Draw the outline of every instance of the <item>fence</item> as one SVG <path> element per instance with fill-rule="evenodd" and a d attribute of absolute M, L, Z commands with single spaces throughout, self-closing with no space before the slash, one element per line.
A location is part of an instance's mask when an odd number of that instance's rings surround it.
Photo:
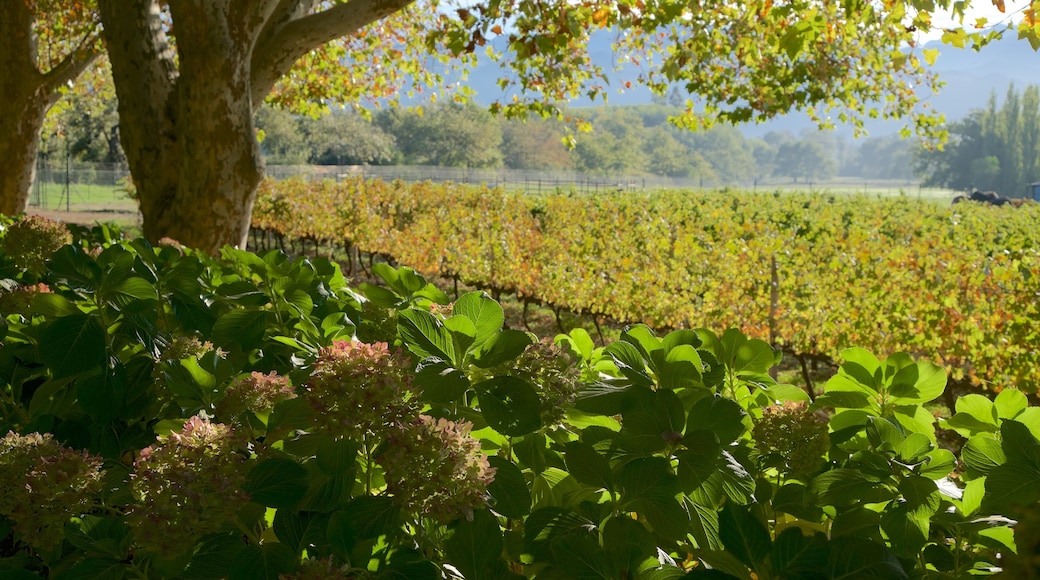
<path fill-rule="evenodd" d="M 591 174 L 562 171 L 544 171 L 423 166 L 268 166 L 266 174 L 277 179 L 295 177 L 342 180 L 354 176 L 386 180 L 450 182 L 466 184 L 483 184 L 531 193 L 550 193 L 561 190 L 588 193 L 666 189 L 684 189 L 688 190 L 730 188 L 763 192 L 786 191 L 800 191 L 944 198 L 950 198 L 956 193 L 947 190 L 923 188 L 916 182 L 900 180 L 865 180 L 854 178 L 838 178 L 825 181 L 793 183 L 789 180 L 750 180 L 735 182 L 643 175 L 634 176 Z M 135 209 L 137 204 L 127 196 L 126 185 L 129 172 L 125 166 L 113 164 L 91 164 L 41 158 L 37 170 L 37 178 L 30 197 L 30 205 L 43 208 L 72 210 Z"/>

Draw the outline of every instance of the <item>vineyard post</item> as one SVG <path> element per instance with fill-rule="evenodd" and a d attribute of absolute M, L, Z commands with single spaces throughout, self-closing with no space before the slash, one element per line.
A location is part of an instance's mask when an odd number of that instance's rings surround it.
<path fill-rule="evenodd" d="M 779 287 L 777 262 L 775 253 L 771 255 L 770 273 L 771 272 L 770 290 L 769 323 L 769 339 L 771 347 L 776 348 L 778 338 L 777 335 L 777 316 L 779 297 Z M 775 365 L 770 368 L 769 374 L 775 381 L 778 377 L 778 369 Z"/>

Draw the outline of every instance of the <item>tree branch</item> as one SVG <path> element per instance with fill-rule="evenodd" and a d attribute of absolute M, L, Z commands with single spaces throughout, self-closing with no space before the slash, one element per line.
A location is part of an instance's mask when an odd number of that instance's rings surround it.
<path fill-rule="evenodd" d="M 51 104 L 55 103 L 62 97 L 58 88 L 75 80 L 88 68 L 93 64 L 100 54 L 97 44 L 100 39 L 100 32 L 96 31 L 86 36 L 75 50 L 71 52 L 44 75 L 44 81 L 50 94 Z"/>
<path fill-rule="evenodd" d="M 253 54 L 252 67 L 252 95 L 254 103 L 260 103 L 272 89 L 277 81 L 289 71 L 297 60 L 310 51 L 337 38 L 350 35 L 369 25 L 402 10 L 416 0 L 351 0 L 319 12 L 300 15 L 299 10 L 302 5 L 300 1 L 284 0 L 279 8 L 292 8 L 296 14 L 268 29 L 258 42 Z M 288 16 L 290 12 L 283 12 L 281 16 Z"/>

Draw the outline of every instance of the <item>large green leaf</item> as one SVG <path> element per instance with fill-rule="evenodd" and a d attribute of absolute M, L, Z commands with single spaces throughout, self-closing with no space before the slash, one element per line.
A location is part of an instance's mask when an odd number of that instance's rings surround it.
<path fill-rule="evenodd" d="M 40 336 L 38 346 L 41 359 L 56 379 L 88 371 L 105 369 L 106 364 L 106 334 L 95 316 L 80 313 L 58 318 L 46 326 Z"/>
<path fill-rule="evenodd" d="M 941 367 L 924 361 L 910 364 L 900 369 L 896 374 L 888 388 L 890 395 L 894 397 L 896 404 L 923 404 L 931 401 L 941 396 L 946 387 L 947 381 L 945 370 Z"/>
<path fill-rule="evenodd" d="M 519 436 L 534 432 L 541 426 L 540 401 L 534 387 L 522 379 L 510 376 L 501 376 L 473 385 L 478 394 L 481 412 L 490 426 L 503 435 Z"/>
<path fill-rule="evenodd" d="M 611 469 L 607 458 L 597 452 L 593 446 L 579 441 L 568 442 L 565 448 L 565 456 L 568 472 L 580 482 L 598 489 L 614 490 L 614 483 Z"/>
<path fill-rule="evenodd" d="M 984 505 L 1005 514 L 1007 510 L 1029 505 L 1040 500 L 1040 469 L 1033 465 L 1008 462 L 991 470 L 986 477 Z"/>
<path fill-rule="evenodd" d="M 624 399 L 622 429 L 617 439 L 618 445 L 627 450 L 647 453 L 661 450 L 681 439 L 685 420 L 682 404 L 675 392 L 670 390 L 653 391 L 645 387 L 632 386 L 627 392 Z"/>
<path fill-rule="evenodd" d="M 478 336 L 478 344 L 480 344 L 475 357 L 474 364 L 481 368 L 489 368 L 506 363 L 515 359 L 523 353 L 533 342 L 531 336 L 527 333 L 517 330 L 508 329 L 493 334 L 481 344 Z"/>
<path fill-rule="evenodd" d="M 768 555 L 772 546 L 768 529 L 763 523 L 751 515 L 748 509 L 731 501 L 724 505 L 719 518 L 721 540 L 727 551 L 731 552 L 742 562 L 753 570 L 758 571 L 763 561 Z"/>
<path fill-rule="evenodd" d="M 529 514 L 531 510 L 532 500 L 531 494 L 523 474 L 517 466 L 506 458 L 499 456 L 492 456 L 487 459 L 491 467 L 496 468 L 494 479 L 488 486 L 488 492 L 492 500 L 492 510 L 508 518 L 520 519 Z"/>
<path fill-rule="evenodd" d="M 626 571 L 633 572 L 636 567 L 647 558 L 657 556 L 657 544 L 652 534 L 642 523 L 624 515 L 620 516 L 615 515 L 607 519 L 602 526 L 602 538 L 603 548 L 606 554 L 614 563 L 613 567 L 620 570 L 623 575 Z"/>
<path fill-rule="evenodd" d="M 982 434 L 971 438 L 964 445 L 961 452 L 961 459 L 969 469 L 975 470 L 980 474 L 987 474 L 995 468 L 1005 463 L 1007 459 L 1000 442 L 995 436 L 988 434 Z"/>
<path fill-rule="evenodd" d="M 277 542 L 269 542 L 259 545 L 249 545 L 239 552 L 232 562 L 229 576 L 229 580 L 278 580 L 281 574 L 287 574 L 295 570 L 298 564 L 298 555 L 292 551 L 289 547 Z"/>
<path fill-rule="evenodd" d="M 451 362 L 456 367 L 460 366 L 459 354 L 455 352 L 454 342 L 450 333 L 438 319 L 428 312 L 416 309 L 407 309 L 398 314 L 398 328 L 407 348 L 414 353 L 422 358 L 435 357 Z"/>
<path fill-rule="evenodd" d="M 706 397 L 699 400 L 691 409 L 686 421 L 686 431 L 701 430 L 707 430 L 716 434 L 720 443 L 727 444 L 736 440 L 747 430 L 743 422 L 745 415 L 739 404 L 731 400 L 720 397 Z"/>
<path fill-rule="evenodd" d="M 855 537 L 843 537 L 832 540 L 827 572 L 825 577 L 831 580 L 861 580 L 874 578 L 880 580 L 898 580 L 907 578 L 907 574 L 894 554 L 882 544 Z"/>
<path fill-rule="evenodd" d="M 827 566 L 829 553 L 829 547 L 826 537 L 821 533 L 817 533 L 812 536 L 806 536 L 799 528 L 792 527 L 784 530 L 776 537 L 769 555 L 772 571 L 779 577 L 792 580 L 807 580 L 826 577 Z"/>
<path fill-rule="evenodd" d="M 453 315 L 461 315 L 469 319 L 475 326 L 475 337 L 474 348 L 481 348 L 489 339 L 501 330 L 505 319 L 503 309 L 499 303 L 483 292 L 475 291 L 460 296 L 453 306 Z"/>
<path fill-rule="evenodd" d="M 263 310 L 238 309 L 229 311 L 216 320 L 213 326 L 212 340 L 217 344 L 229 348 L 235 348 L 245 351 L 253 350 L 260 347 L 261 342 L 273 318 L 273 313 Z"/>
<path fill-rule="evenodd" d="M 467 580 L 481 580 L 495 577 L 493 563 L 501 558 L 503 543 L 502 533 L 497 520 L 488 510 L 477 510 L 471 519 L 461 520 L 455 528 L 454 532 L 445 544 L 445 552 L 446 560 L 460 571 Z"/>
<path fill-rule="evenodd" d="M 306 495 L 308 487 L 308 474 L 305 468 L 292 460 L 274 457 L 265 460 L 252 469 L 243 488 L 250 496 L 252 501 L 268 507 L 281 508 L 291 508 Z"/>
<path fill-rule="evenodd" d="M 839 506 L 881 501 L 892 498 L 894 493 L 881 487 L 879 478 L 867 475 L 858 469 L 848 468 L 838 468 L 824 473 L 816 477 L 812 482 L 811 488 L 813 492 L 817 494 L 822 505 Z"/>

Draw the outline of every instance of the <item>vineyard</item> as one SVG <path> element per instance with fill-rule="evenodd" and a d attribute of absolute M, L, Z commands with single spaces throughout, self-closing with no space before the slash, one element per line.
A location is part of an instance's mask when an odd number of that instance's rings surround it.
<path fill-rule="evenodd" d="M 751 337 L 765 339 L 799 360 L 838 360 L 840 351 L 854 345 L 876 352 L 906 352 L 941 363 L 956 383 L 997 391 L 1013 386 L 1032 393 L 1040 376 L 1040 355 L 1033 346 L 1040 334 L 1040 233 L 1035 228 L 1040 212 L 1035 206 L 1013 210 L 964 204 L 953 207 L 915 199 L 813 194 L 759 194 L 731 191 L 692 194 L 683 192 L 525 195 L 485 187 L 353 180 L 342 183 L 290 180 L 266 182 L 253 214 L 254 236 L 259 247 L 299 239 L 346 249 L 353 269 L 361 254 L 386 256 L 428 275 L 443 276 L 491 291 L 492 295 L 515 294 L 517 299 L 624 323 L 643 323 L 661 330 L 684 328 L 737 328 Z"/>

